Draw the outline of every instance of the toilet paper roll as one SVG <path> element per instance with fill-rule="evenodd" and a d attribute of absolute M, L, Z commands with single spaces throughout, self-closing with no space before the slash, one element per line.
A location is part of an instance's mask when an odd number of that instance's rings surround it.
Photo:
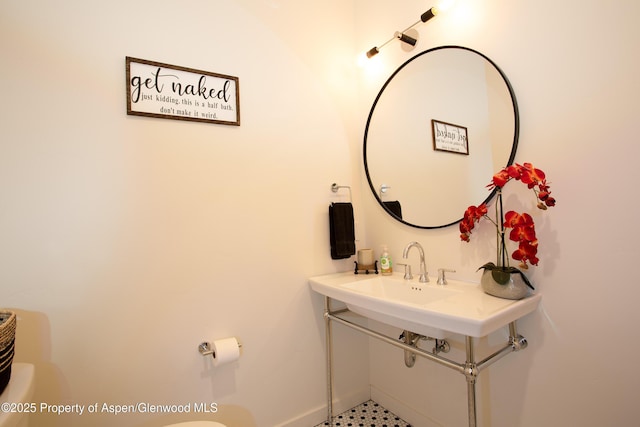
<path fill-rule="evenodd" d="M 235 337 L 231 337 L 213 341 L 212 346 L 213 354 L 212 352 L 214 366 L 221 366 L 238 360 L 240 355 L 240 345 Z"/>

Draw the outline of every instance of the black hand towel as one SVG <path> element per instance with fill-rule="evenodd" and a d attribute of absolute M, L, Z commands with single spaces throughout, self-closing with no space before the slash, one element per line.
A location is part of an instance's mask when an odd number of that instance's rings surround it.
<path fill-rule="evenodd" d="M 399 201 L 385 201 L 387 202 L 383 202 L 383 203 L 387 209 L 397 217 L 402 220 L 402 209 Z"/>
<path fill-rule="evenodd" d="M 330 237 L 331 253 L 332 259 L 341 259 L 348 258 L 356 253 L 355 248 L 355 233 L 353 208 L 351 203 L 332 203 L 329 207 Z"/>

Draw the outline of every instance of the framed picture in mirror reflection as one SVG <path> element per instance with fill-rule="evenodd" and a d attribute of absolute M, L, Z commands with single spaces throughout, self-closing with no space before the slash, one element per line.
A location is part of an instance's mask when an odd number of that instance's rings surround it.
<path fill-rule="evenodd" d="M 469 155 L 467 128 L 463 126 L 432 119 L 431 121 L 432 127 L 433 149 L 437 151 L 442 151 L 465 155 Z"/>

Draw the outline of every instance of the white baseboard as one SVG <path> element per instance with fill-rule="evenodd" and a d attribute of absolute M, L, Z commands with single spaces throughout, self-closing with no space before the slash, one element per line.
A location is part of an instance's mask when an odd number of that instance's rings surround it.
<path fill-rule="evenodd" d="M 415 427 L 444 427 L 443 425 L 437 422 L 426 415 L 421 413 L 397 399 L 372 385 L 371 388 L 371 398 L 372 400 L 401 418 L 408 423 Z"/>
<path fill-rule="evenodd" d="M 326 403 L 314 409 L 275 426 L 276 427 L 313 427 L 326 421 L 327 415 L 327 407 Z M 333 412 L 334 416 L 341 413 L 362 403 L 371 399 L 371 391 L 369 387 L 365 387 L 346 396 L 342 396 L 334 399 L 333 406 Z"/>

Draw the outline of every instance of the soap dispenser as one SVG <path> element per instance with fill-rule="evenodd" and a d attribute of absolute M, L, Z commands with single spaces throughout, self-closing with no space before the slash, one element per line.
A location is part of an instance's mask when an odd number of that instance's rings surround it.
<path fill-rule="evenodd" d="M 386 245 L 384 245 L 382 251 L 380 258 L 381 272 L 382 275 L 388 275 L 392 274 L 392 262 L 391 257 L 389 254 L 388 249 Z"/>

